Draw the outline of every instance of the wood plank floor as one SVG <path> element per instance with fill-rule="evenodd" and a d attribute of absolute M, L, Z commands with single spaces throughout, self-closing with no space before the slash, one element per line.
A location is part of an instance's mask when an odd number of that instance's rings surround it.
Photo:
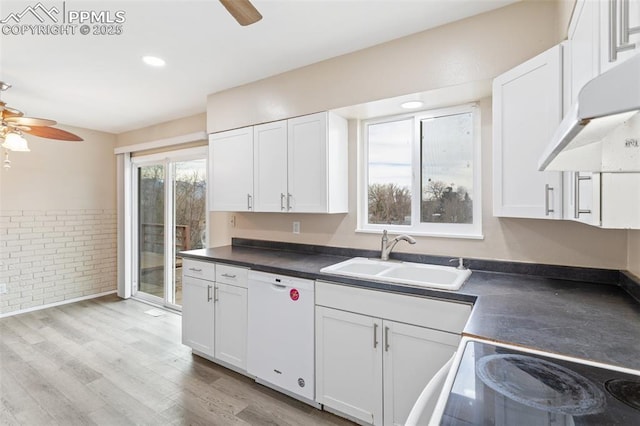
<path fill-rule="evenodd" d="M 0 319 L 0 425 L 250 425 L 349 425 L 353 423 L 311 407 L 258 384 L 250 379 L 194 355 L 180 343 L 181 316 L 168 312 L 157 318 L 144 313 L 152 307 L 133 300 L 121 300 L 114 295 Z"/>

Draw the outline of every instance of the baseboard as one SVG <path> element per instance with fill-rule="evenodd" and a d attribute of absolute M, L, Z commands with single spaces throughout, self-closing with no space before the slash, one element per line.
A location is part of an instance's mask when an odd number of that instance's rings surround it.
<path fill-rule="evenodd" d="M 0 314 L 0 318 L 3 318 L 25 313 L 36 311 L 49 308 L 68 304 L 91 299 L 101 297 L 108 295 L 114 294 L 118 291 L 116 290 L 111 291 L 89 295 L 71 299 L 61 301 L 43 305 L 28 308 L 10 312 L 2 314 Z"/>

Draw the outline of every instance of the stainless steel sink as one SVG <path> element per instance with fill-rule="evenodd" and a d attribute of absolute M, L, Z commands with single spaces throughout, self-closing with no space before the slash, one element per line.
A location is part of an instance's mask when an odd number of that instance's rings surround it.
<path fill-rule="evenodd" d="M 357 278 L 366 279 L 430 288 L 434 288 L 454 291 L 460 289 L 462 285 L 471 274 L 469 269 L 458 269 L 453 267 L 418 263 L 389 261 L 357 257 L 320 269 L 324 273 Z"/>

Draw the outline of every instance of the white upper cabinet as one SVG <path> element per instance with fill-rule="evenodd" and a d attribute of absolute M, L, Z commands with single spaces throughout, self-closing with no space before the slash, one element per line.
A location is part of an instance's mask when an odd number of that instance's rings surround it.
<path fill-rule="evenodd" d="M 348 209 L 348 140 L 346 120 L 330 112 L 323 112 L 210 135 L 211 192 L 212 210 L 230 211 L 321 213 L 346 213 Z"/>
<path fill-rule="evenodd" d="M 286 211 L 287 193 L 287 120 L 253 126 L 254 140 L 253 160 L 254 168 L 254 179 L 255 211 L 262 212 L 275 212 Z"/>
<path fill-rule="evenodd" d="M 562 46 L 558 45 L 497 77 L 493 83 L 493 208 L 494 216 L 509 217 L 562 219 L 562 172 L 538 172 L 538 160 L 551 138 L 562 118 Z"/>
<path fill-rule="evenodd" d="M 600 72 L 603 72 L 636 54 L 640 51 L 640 0 L 602 0 L 598 2 L 600 9 L 600 48 L 601 52 L 600 59 L 601 67 Z M 586 3 L 592 3 L 592 1 L 587 0 Z"/>
<path fill-rule="evenodd" d="M 565 86 L 564 97 L 565 113 L 577 99 L 579 91 L 588 81 L 600 74 L 600 3 L 593 1 L 577 1 L 568 32 L 568 42 L 564 45 L 564 82 Z"/>
<path fill-rule="evenodd" d="M 293 212 L 312 213 L 346 213 L 348 209 L 347 189 L 348 185 L 347 166 L 347 124 L 345 119 L 329 112 L 324 112 L 290 119 L 288 119 L 288 209 Z"/>
<path fill-rule="evenodd" d="M 210 210 L 215 211 L 235 211 L 240 212 L 253 210 L 253 128 L 243 128 L 234 130 L 211 134 L 209 138 L 209 160 L 210 170 L 209 177 L 210 181 L 209 190 Z"/>

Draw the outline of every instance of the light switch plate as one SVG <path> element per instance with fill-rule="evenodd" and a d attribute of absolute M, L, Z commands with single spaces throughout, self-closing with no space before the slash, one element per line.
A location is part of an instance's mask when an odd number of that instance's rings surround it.
<path fill-rule="evenodd" d="M 293 224 L 293 233 L 296 234 L 300 234 L 300 222 L 298 221 L 294 221 Z"/>

